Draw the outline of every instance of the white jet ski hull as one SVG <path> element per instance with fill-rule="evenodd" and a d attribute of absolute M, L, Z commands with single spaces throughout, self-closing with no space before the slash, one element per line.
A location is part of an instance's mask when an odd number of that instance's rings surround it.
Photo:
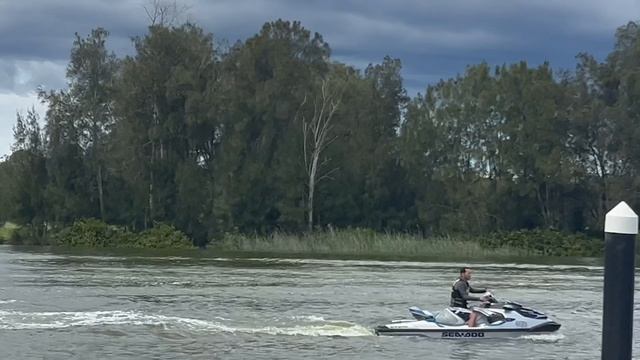
<path fill-rule="evenodd" d="M 444 324 L 437 321 L 438 317 L 414 307 L 410 309 L 416 320 L 396 320 L 389 324 L 378 326 L 374 329 L 376 335 L 393 336 L 417 336 L 444 339 L 475 339 L 517 337 L 528 335 L 553 333 L 559 329 L 561 325 L 543 314 L 535 310 L 519 306 L 503 308 L 490 308 L 478 310 L 490 318 L 498 319 L 491 323 L 485 322 L 475 327 L 469 327 L 459 318 L 459 324 Z M 470 312 L 466 309 L 454 308 L 448 308 L 443 311 L 451 313 Z"/>
<path fill-rule="evenodd" d="M 473 339 L 496 338 L 506 338 L 537 334 L 553 333 L 560 328 L 560 324 L 551 321 L 533 328 L 493 328 L 490 326 L 483 326 L 472 328 L 466 326 L 449 326 L 433 327 L 427 326 L 425 320 L 419 321 L 411 321 L 411 323 L 395 323 L 379 326 L 375 328 L 376 335 L 385 336 L 416 336 L 443 339 Z"/>

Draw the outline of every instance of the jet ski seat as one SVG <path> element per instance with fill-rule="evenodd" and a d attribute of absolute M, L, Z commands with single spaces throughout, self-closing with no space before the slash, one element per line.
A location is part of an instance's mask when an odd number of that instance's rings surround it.
<path fill-rule="evenodd" d="M 451 326 L 460 326 L 465 324 L 465 320 L 464 320 L 453 312 L 450 308 L 445 308 L 444 310 L 437 313 L 435 317 L 435 322 L 439 324 Z"/>

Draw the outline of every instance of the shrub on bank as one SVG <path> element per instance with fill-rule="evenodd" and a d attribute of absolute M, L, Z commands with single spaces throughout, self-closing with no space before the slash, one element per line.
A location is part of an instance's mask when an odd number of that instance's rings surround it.
<path fill-rule="evenodd" d="M 569 234 L 551 230 L 537 230 L 526 230 L 506 232 L 501 232 L 479 237 L 478 240 L 481 245 L 486 247 L 495 248 L 506 246 L 528 250 L 535 255 L 558 256 L 571 256 L 594 257 L 602 255 L 604 243 L 602 238 L 591 238 L 581 234 Z"/>
<path fill-rule="evenodd" d="M 95 219 L 84 219 L 75 222 L 74 224 L 59 231 L 51 235 L 51 244 L 59 246 L 113 248 L 118 247 L 141 248 L 188 248 L 193 247 L 192 243 L 186 235 L 172 226 L 165 224 L 157 223 L 154 228 L 138 233 L 133 233 L 121 227 L 106 224 L 102 221 Z"/>
<path fill-rule="evenodd" d="M 48 239 L 45 234 L 46 232 L 44 226 L 25 225 L 25 226 L 16 227 L 9 233 L 8 238 L 6 242 L 13 245 L 48 245 Z"/>
<path fill-rule="evenodd" d="M 193 242 L 181 231 L 168 224 L 159 223 L 152 228 L 144 231 L 138 234 L 134 235 L 130 241 L 133 247 L 148 248 L 193 248 Z"/>
<path fill-rule="evenodd" d="M 128 242 L 131 234 L 125 230 L 117 227 L 110 226 L 102 221 L 95 219 L 83 219 L 77 221 L 72 225 L 52 234 L 51 238 L 54 245 L 76 247 L 74 246 L 89 247 L 114 247 Z"/>
<path fill-rule="evenodd" d="M 14 232 L 20 228 L 17 225 L 10 222 L 5 222 L 5 224 L 1 227 L 0 228 L 0 243 L 2 243 L 9 242 Z"/>

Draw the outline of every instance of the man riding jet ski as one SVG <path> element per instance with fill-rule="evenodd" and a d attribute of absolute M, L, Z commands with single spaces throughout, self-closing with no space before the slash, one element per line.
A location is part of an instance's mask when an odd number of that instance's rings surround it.
<path fill-rule="evenodd" d="M 408 309 L 416 320 L 396 320 L 390 324 L 378 326 L 374 329 L 377 335 L 390 335 L 423 336 L 441 338 L 482 338 L 516 336 L 534 333 L 548 333 L 556 331 L 560 328 L 560 324 L 548 318 L 545 314 L 513 302 L 506 301 L 500 302 L 489 292 L 484 289 L 477 289 L 470 286 L 468 282 L 471 278 L 471 270 L 465 267 L 460 270 L 460 278 L 454 282 L 452 287 L 450 307 L 434 314 L 416 307 Z M 482 306 L 468 309 L 468 301 L 482 301 Z M 474 293 L 485 292 L 479 297 L 470 296 L 469 292 Z"/>
<path fill-rule="evenodd" d="M 472 274 L 472 270 L 467 267 L 460 268 L 460 277 L 453 283 L 451 295 L 450 306 L 467 309 L 468 307 L 468 301 L 477 301 L 486 302 L 491 299 L 486 294 L 480 297 L 475 297 L 468 294 L 471 293 L 486 293 L 488 289 L 479 289 L 471 287 L 468 280 L 471 280 Z M 468 323 L 469 327 L 475 327 L 477 322 L 478 312 L 473 311 L 469 313 L 469 315 L 464 317 L 463 320 Z M 467 314 L 465 311 L 463 314 Z"/>

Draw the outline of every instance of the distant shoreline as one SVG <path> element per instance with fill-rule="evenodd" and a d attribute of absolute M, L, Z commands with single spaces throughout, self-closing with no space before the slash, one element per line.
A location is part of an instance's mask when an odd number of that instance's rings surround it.
<path fill-rule="evenodd" d="M 457 235 L 424 237 L 407 233 L 382 233 L 367 229 L 344 229 L 297 234 L 275 233 L 268 235 L 224 234 L 219 238 L 215 238 L 203 248 L 212 253 L 244 255 L 259 254 L 268 255 L 331 258 L 403 259 L 433 259 L 438 257 L 476 259 L 503 257 L 602 257 L 603 240 L 578 234 L 570 234 L 547 230 L 527 230 L 478 235 Z M 158 224 L 153 228 L 140 232 L 134 232 L 93 219 L 79 220 L 70 226 L 49 231 L 45 236 L 35 236 L 29 227 L 23 228 L 8 223 L 0 229 L 0 237 L 4 243 L 16 245 L 39 245 L 76 248 L 93 248 L 116 249 L 120 248 L 159 249 L 197 249 L 192 240 L 185 234 L 168 224 Z"/>

